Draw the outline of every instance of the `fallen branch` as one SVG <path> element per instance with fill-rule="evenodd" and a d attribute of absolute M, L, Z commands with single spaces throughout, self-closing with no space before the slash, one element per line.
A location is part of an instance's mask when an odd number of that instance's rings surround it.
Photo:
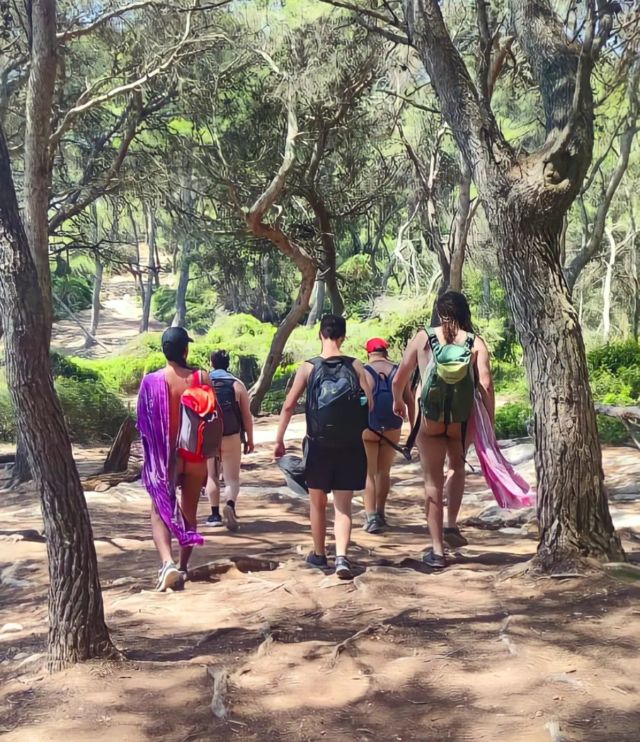
<path fill-rule="evenodd" d="M 371 635 L 383 627 L 381 624 L 370 624 L 338 644 L 336 646 L 333 651 L 330 662 L 330 667 L 334 667 L 339 659 L 340 655 L 344 652 L 346 648 L 358 641 L 362 637 Z"/>
<path fill-rule="evenodd" d="M 84 334 L 88 338 L 108 352 L 112 350 L 89 332 L 77 316 L 64 301 L 54 294 L 54 298 L 67 313 L 70 319 L 75 322 Z"/>

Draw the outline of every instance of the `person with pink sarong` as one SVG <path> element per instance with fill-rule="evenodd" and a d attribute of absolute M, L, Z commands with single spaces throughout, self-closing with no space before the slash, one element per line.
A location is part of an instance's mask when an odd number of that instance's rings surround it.
<path fill-rule="evenodd" d="M 465 455 L 472 436 L 473 423 L 448 422 L 427 418 L 422 410 L 419 430 L 416 438 L 425 484 L 425 509 L 433 546 L 424 553 L 423 560 L 431 568 L 440 569 L 446 566 L 444 546 L 459 547 L 468 543 L 457 524 L 465 483 Z M 423 380 L 428 378 L 434 363 L 434 347 L 455 346 L 466 347 L 471 351 L 470 372 L 491 426 L 494 420 L 495 398 L 488 349 L 484 341 L 475 332 L 472 325 L 470 308 L 464 294 L 450 291 L 440 297 L 437 304 L 441 325 L 429 331 L 420 330 L 408 345 L 393 382 L 394 412 L 406 418 L 406 407 L 403 398 L 403 390 L 417 367 Z M 447 500 L 447 525 L 444 527 L 443 500 Z M 473 397 L 469 396 L 469 416 L 472 416 Z M 449 470 L 445 478 L 444 469 L 445 459 L 448 459 Z"/>

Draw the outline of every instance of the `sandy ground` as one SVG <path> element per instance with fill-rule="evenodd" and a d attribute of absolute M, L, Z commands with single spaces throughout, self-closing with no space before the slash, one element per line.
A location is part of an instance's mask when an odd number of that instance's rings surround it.
<path fill-rule="evenodd" d="M 429 573 L 418 560 L 427 542 L 417 464 L 397 463 L 389 512 L 391 528 L 383 537 L 362 533 L 360 501 L 356 507 L 353 553 L 360 574 L 347 584 L 301 562 L 310 545 L 306 502 L 289 494 L 270 459 L 274 420 L 262 420 L 258 427 L 259 452 L 246 460 L 240 506 L 241 530 L 233 535 L 222 529 L 206 532 L 206 544 L 194 554 L 193 567 L 216 561 L 217 566 L 200 569 L 182 593 L 152 593 L 157 562 L 148 526 L 148 497 L 138 484 L 123 484 L 104 493 L 87 492 L 99 560 L 106 614 L 115 642 L 127 655 L 122 663 L 92 662 L 50 677 L 44 669 L 47 570 L 37 496 L 30 488 L 2 495 L 0 544 L 0 734 L 9 741 L 162 740 L 176 742 L 215 740 L 504 740 L 513 741 L 640 740 L 640 583 L 607 576 L 555 580 L 513 576 L 536 549 L 535 530 L 530 524 L 494 530 L 466 527 L 470 545 L 451 555 L 453 566 L 441 573 Z M 627 553 L 640 560 L 640 508 L 640 453 L 629 449 L 606 449 L 605 461 L 616 521 L 622 526 Z M 462 516 L 473 516 L 493 504 L 480 476 L 470 475 Z M 76 452 L 83 474 L 96 470 L 104 452 L 90 448 Z M 212 714 L 213 674 L 227 677 L 227 692 L 213 704 L 226 719 Z M 533 475 L 527 445 L 509 451 L 523 473 Z"/>

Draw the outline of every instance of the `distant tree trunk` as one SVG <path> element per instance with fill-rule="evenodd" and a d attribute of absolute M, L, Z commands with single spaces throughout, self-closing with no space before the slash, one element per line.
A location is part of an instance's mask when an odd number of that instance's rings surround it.
<path fill-rule="evenodd" d="M 335 239 L 331 221 L 331 216 L 323 198 L 316 188 L 307 193 L 307 198 L 314 212 L 319 228 L 322 247 L 322 257 L 320 264 L 326 288 L 331 304 L 332 313 L 339 316 L 344 315 L 345 305 L 337 281 L 337 254 Z"/>
<path fill-rule="evenodd" d="M 491 279 L 488 273 L 485 268 L 485 272 L 483 275 L 483 313 L 486 319 L 490 318 L 491 310 Z"/>
<path fill-rule="evenodd" d="M 50 123 L 56 76 L 56 0 L 32 0 L 27 4 L 30 39 L 30 64 L 26 103 L 26 124 L 24 146 L 24 206 L 25 228 L 38 276 L 38 283 L 43 301 L 45 317 L 47 348 L 49 347 L 53 317 L 52 293 L 49 260 L 49 226 L 48 222 L 49 194 L 52 160 L 49 149 Z"/>
<path fill-rule="evenodd" d="M 617 245 L 615 239 L 611 230 L 607 228 L 605 231 L 609 242 L 610 249 L 603 287 L 603 339 L 605 343 L 609 341 L 611 330 L 611 310 L 612 288 L 613 276 L 615 265 L 617 249 Z"/>
<path fill-rule="evenodd" d="M 90 336 L 96 336 L 99 323 L 101 305 L 100 301 L 103 278 L 103 273 L 104 267 L 99 252 L 95 251 L 95 272 L 92 295 L 92 309 L 90 331 Z M 95 343 L 93 337 L 87 336 L 85 342 L 85 348 L 91 348 Z"/>
<path fill-rule="evenodd" d="M 151 304 L 154 288 L 154 282 L 156 270 L 156 223 L 153 205 L 148 202 L 145 206 L 147 231 L 148 259 L 148 269 L 144 294 L 142 317 L 140 325 L 140 333 L 148 332 L 151 308 Z"/>
<path fill-rule="evenodd" d="M 182 250 L 180 259 L 179 276 L 178 284 L 176 290 L 176 311 L 172 322 L 172 326 L 185 327 L 187 318 L 187 305 L 186 301 L 190 269 L 189 248 L 186 244 Z"/>
<path fill-rule="evenodd" d="M 634 341 L 638 342 L 640 331 L 640 278 L 638 268 L 638 235 L 635 222 L 635 216 L 632 210 L 631 215 L 631 227 L 633 231 L 633 235 L 630 252 L 631 254 L 632 278 L 634 289 L 632 299 L 632 332 Z"/>
<path fill-rule="evenodd" d="M 114 657 L 117 653 L 111 642 L 105 621 L 93 536 L 85 498 L 74 462 L 62 410 L 54 389 L 48 350 L 48 329 L 38 275 L 19 213 L 4 135 L 0 128 L 0 299 L 2 307 L 8 384 L 16 415 L 17 428 L 21 431 L 41 501 L 49 565 L 49 627 L 48 658 L 50 670 L 58 670 L 71 663 L 96 657 Z"/>
<path fill-rule="evenodd" d="M 306 325 L 310 327 L 318 323 L 322 315 L 325 298 L 325 283 L 319 272 L 319 274 L 316 278 L 313 294 L 313 300 L 312 307 L 307 319 Z"/>
<path fill-rule="evenodd" d="M 471 199 L 471 190 L 472 178 L 471 169 L 461 157 L 461 168 L 462 174 L 459 189 L 458 203 L 453 228 L 450 233 L 448 249 L 449 253 L 449 282 L 446 290 L 462 292 L 463 286 L 463 271 L 470 227 L 475 214 L 476 205 L 472 206 Z"/>

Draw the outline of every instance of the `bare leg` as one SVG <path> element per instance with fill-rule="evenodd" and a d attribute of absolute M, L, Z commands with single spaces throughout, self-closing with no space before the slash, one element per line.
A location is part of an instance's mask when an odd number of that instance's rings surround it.
<path fill-rule="evenodd" d="M 378 472 L 378 465 L 380 445 L 379 438 L 376 436 L 375 440 L 370 437 L 376 434 L 365 431 L 363 435 L 363 442 L 367 459 L 367 474 L 364 498 L 365 511 L 367 516 L 373 515 L 377 511 L 376 504 L 377 497 L 376 488 L 376 480 Z"/>
<path fill-rule="evenodd" d="M 443 528 L 443 501 L 444 473 L 443 469 L 447 448 L 447 439 L 440 436 L 430 436 L 421 431 L 418 437 L 418 444 L 422 469 L 425 482 L 425 508 L 427 520 L 433 544 L 434 553 L 444 557 Z"/>
<path fill-rule="evenodd" d="M 336 556 L 346 556 L 350 540 L 352 524 L 351 508 L 353 495 L 353 491 L 342 491 L 341 490 L 333 492 L 335 518 L 334 529 L 336 544 Z"/>
<path fill-rule="evenodd" d="M 219 461 L 219 459 L 215 458 L 207 459 L 207 472 L 206 493 L 211 507 L 217 507 L 220 503 Z"/>
<path fill-rule="evenodd" d="M 225 486 L 225 497 L 227 502 L 230 501 L 236 502 L 239 493 L 242 447 L 240 434 L 223 437 L 222 446 L 222 468 Z"/>
<path fill-rule="evenodd" d="M 310 489 L 310 516 L 315 555 L 325 555 L 326 551 L 325 540 L 326 542 L 326 517 L 327 495 L 324 491 L 315 489 Z"/>
<path fill-rule="evenodd" d="M 390 470 L 395 459 L 396 455 L 396 451 L 388 444 L 381 440 L 378 453 L 376 484 L 376 512 L 384 516 L 386 503 L 390 489 Z M 392 442 L 397 444 L 400 440 L 401 434 L 401 430 L 395 431 L 391 430 L 384 434 Z"/>
<path fill-rule="evenodd" d="M 184 519 L 189 529 L 193 530 L 197 530 L 197 511 L 198 503 L 203 482 L 207 474 L 207 462 L 185 462 L 182 478 L 182 483 L 181 508 Z M 188 563 L 193 547 L 181 547 L 180 552 L 180 571 L 187 571 Z"/>
<path fill-rule="evenodd" d="M 153 540 L 162 562 L 164 564 L 169 561 L 173 561 L 171 542 L 171 535 L 169 530 L 160 516 L 156 508 L 155 503 L 152 502 L 151 517 L 151 524 Z"/>
<path fill-rule="evenodd" d="M 447 526 L 450 528 L 456 528 L 458 515 L 461 507 L 464 490 L 466 476 L 464 459 L 460 440 L 450 440 L 448 444 L 448 451 L 449 469 L 446 480 L 444 491 L 447 504 Z"/>

